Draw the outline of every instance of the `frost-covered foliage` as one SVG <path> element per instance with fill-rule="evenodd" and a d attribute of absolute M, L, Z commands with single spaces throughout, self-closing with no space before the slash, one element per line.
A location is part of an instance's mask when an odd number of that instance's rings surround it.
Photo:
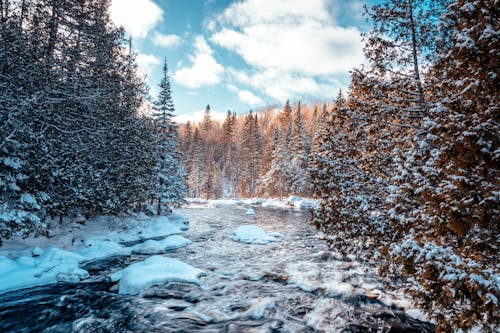
<path fill-rule="evenodd" d="M 126 50 L 123 38 L 124 32 L 113 25 L 108 14 L 109 0 L 61 1 L 23 1 L 1 0 L 0 5 L 0 230 L 0 238 L 9 237 L 12 233 L 24 235 L 33 231 L 42 234 L 46 233 L 45 218 L 80 213 L 87 215 L 122 212 L 133 208 L 152 197 L 155 190 L 157 145 L 154 125 L 150 120 L 140 116 L 138 110 L 144 106 L 146 94 L 145 85 L 137 70 L 133 57 Z"/>
<path fill-rule="evenodd" d="M 499 175 L 499 123 L 498 40 L 499 30 L 498 9 L 495 1 L 439 1 L 430 6 L 422 1 L 404 1 L 388 0 L 374 7 L 371 13 L 375 28 L 367 37 L 365 51 L 370 64 L 353 72 L 351 88 L 344 109 L 336 110 L 324 133 L 316 140 L 324 146 L 312 155 L 315 161 L 311 176 L 322 204 L 314 213 L 313 221 L 328 234 L 331 243 L 345 253 L 355 253 L 379 265 L 382 274 L 403 280 L 406 291 L 414 296 L 417 304 L 436 320 L 438 332 L 447 332 L 478 327 L 485 332 L 499 330 L 500 263 L 498 259 L 500 190 Z M 429 67 L 422 71 L 420 58 L 428 55 Z"/>

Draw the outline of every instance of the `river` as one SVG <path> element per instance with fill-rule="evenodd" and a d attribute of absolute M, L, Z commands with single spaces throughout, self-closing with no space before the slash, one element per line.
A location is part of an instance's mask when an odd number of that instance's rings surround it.
<path fill-rule="evenodd" d="M 22 290 L 0 295 L 0 332 L 247 332 L 434 332 L 434 326 L 410 317 L 398 304 L 405 304 L 400 296 L 384 289 L 373 270 L 356 261 L 342 261 L 308 222 L 308 213 L 296 210 L 255 207 L 255 216 L 245 216 L 246 206 L 226 206 L 217 208 L 193 204 L 176 211 L 190 218 L 190 229 L 183 235 L 192 241 L 192 245 L 164 254 L 188 263 L 207 272 L 200 286 L 187 283 L 170 283 L 149 289 L 142 298 L 118 294 L 116 285 L 107 278 L 109 274 L 147 257 L 142 254 L 94 261 L 82 267 L 90 272 L 90 279 L 77 283 L 65 283 Z M 278 232 L 284 235 L 280 241 L 264 245 L 248 244 L 233 241 L 228 238 L 237 227 L 246 224 L 255 224 L 270 232 Z"/>

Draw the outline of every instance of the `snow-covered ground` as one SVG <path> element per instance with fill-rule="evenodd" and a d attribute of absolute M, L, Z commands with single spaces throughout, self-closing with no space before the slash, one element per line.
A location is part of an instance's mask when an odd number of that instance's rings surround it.
<path fill-rule="evenodd" d="M 15 237 L 5 241 L 0 250 L 0 293 L 31 287 L 61 282 L 77 282 L 88 277 L 88 272 L 80 267 L 82 263 L 117 255 L 126 256 L 132 253 L 145 254 L 157 254 L 189 245 L 191 241 L 179 235 L 189 228 L 187 218 L 174 213 L 169 216 L 150 217 L 143 214 L 130 217 L 118 217 L 102 216 L 88 221 L 84 224 L 71 222 L 60 225 L 54 225 L 49 238 L 42 237 L 22 239 Z M 126 242 L 140 242 L 132 246 L 126 246 Z M 151 240 L 155 238 L 161 240 Z"/>
<path fill-rule="evenodd" d="M 285 208 L 308 209 L 316 207 L 319 205 L 319 200 L 295 196 L 290 196 L 287 198 L 249 198 L 227 199 L 209 199 L 209 200 L 197 198 L 187 198 L 187 201 L 194 204 L 203 204 L 213 208 L 217 208 L 227 206 L 233 206 L 248 205 L 275 208 Z"/>

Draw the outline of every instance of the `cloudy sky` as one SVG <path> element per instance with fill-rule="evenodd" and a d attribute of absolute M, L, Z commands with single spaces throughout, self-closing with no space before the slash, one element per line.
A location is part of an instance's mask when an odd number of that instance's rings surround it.
<path fill-rule="evenodd" d="M 118 25 L 122 25 L 133 38 L 133 47 L 138 54 L 138 64 L 147 77 L 151 95 L 156 96 L 163 60 L 167 58 L 176 109 L 180 121 L 201 115 L 205 106 L 209 103 L 216 114 L 224 115 L 227 110 L 243 113 L 267 105 L 281 106 L 286 99 L 310 101 L 332 99 L 340 89 L 347 86 L 349 77 L 348 71 L 363 62 L 360 33 L 367 30 L 367 24 L 362 16 L 364 4 L 375 0 L 204 0 L 112 0 L 111 17 Z"/>

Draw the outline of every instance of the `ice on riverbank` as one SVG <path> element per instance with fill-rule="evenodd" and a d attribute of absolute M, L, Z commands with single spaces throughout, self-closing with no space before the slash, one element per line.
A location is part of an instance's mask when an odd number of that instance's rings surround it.
<path fill-rule="evenodd" d="M 111 275 L 110 277 L 113 282 L 119 281 L 119 294 L 142 295 L 147 288 L 164 284 L 167 282 L 184 282 L 200 284 L 199 278 L 207 273 L 203 271 L 179 260 L 160 256 L 153 256 L 141 262 L 135 263 L 122 270 Z"/>
<path fill-rule="evenodd" d="M 237 228 L 233 233 L 230 238 L 235 241 L 252 244 L 265 244 L 277 241 L 282 234 L 276 233 L 266 233 L 261 227 L 254 225 L 245 225 Z"/>
<path fill-rule="evenodd" d="M 250 216 L 254 216 L 255 214 L 255 210 L 253 208 L 249 208 L 246 212 L 245 215 Z"/>

